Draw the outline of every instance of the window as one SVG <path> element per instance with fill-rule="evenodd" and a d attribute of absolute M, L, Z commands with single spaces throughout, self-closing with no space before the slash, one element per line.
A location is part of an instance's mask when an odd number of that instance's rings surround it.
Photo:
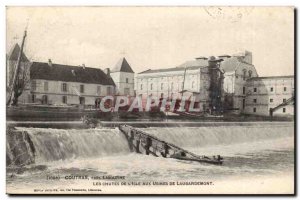
<path fill-rule="evenodd" d="M 192 88 L 194 88 L 194 80 L 192 83 Z"/>
<path fill-rule="evenodd" d="M 63 92 L 67 92 L 67 83 L 62 83 L 62 90 Z"/>
<path fill-rule="evenodd" d="M 130 88 L 124 88 L 124 94 L 126 95 L 130 95 Z"/>
<path fill-rule="evenodd" d="M 48 96 L 47 95 L 43 95 L 42 98 L 42 104 L 48 104 Z"/>
<path fill-rule="evenodd" d="M 100 95 L 101 93 L 101 86 L 97 86 L 97 95 Z"/>
<path fill-rule="evenodd" d="M 161 98 L 163 98 L 164 94 L 162 92 L 161 94 Z"/>
<path fill-rule="evenodd" d="M 36 81 L 34 79 L 31 83 L 31 87 L 32 91 L 35 91 L 36 89 Z"/>
<path fill-rule="evenodd" d="M 163 83 L 161 83 L 161 90 L 163 90 Z"/>
<path fill-rule="evenodd" d="M 286 101 L 285 97 L 283 100 L 283 103 L 287 102 Z"/>
<path fill-rule="evenodd" d="M 67 96 L 62 96 L 62 102 L 63 104 L 67 104 Z"/>
<path fill-rule="evenodd" d="M 257 92 L 257 88 L 254 88 L 254 92 Z"/>
<path fill-rule="evenodd" d="M 85 105 L 85 97 L 79 97 L 79 101 L 80 105 Z"/>
<path fill-rule="evenodd" d="M 80 93 L 84 93 L 84 85 L 80 85 Z"/>
<path fill-rule="evenodd" d="M 257 99 L 253 99 L 253 102 L 256 103 L 257 103 Z"/>
<path fill-rule="evenodd" d="M 33 94 L 31 96 L 31 102 L 34 103 L 35 103 L 36 96 Z"/>
<path fill-rule="evenodd" d="M 273 92 L 273 87 L 272 88 L 271 86 L 270 91 Z"/>
<path fill-rule="evenodd" d="M 154 89 L 153 88 L 153 84 L 151 82 L 150 86 L 150 90 Z"/>
<path fill-rule="evenodd" d="M 273 101 L 273 99 L 270 99 L 270 103 L 274 102 Z"/>
<path fill-rule="evenodd" d="M 129 81 L 127 77 L 126 79 L 126 83 L 130 82 Z"/>
<path fill-rule="evenodd" d="M 286 111 L 286 108 L 283 108 L 283 113 L 287 112 Z"/>
<path fill-rule="evenodd" d="M 111 88 L 112 87 L 107 87 L 107 95 L 110 95 L 112 93 Z"/>
<path fill-rule="evenodd" d="M 243 80 L 247 79 L 246 78 L 246 69 L 243 69 Z"/>
<path fill-rule="evenodd" d="M 253 110 L 254 114 L 256 112 L 256 108 L 254 106 Z"/>
<path fill-rule="evenodd" d="M 44 82 L 44 91 L 48 91 L 48 82 Z"/>
<path fill-rule="evenodd" d="M 287 89 L 288 88 L 284 87 L 284 91 L 287 91 Z"/>
<path fill-rule="evenodd" d="M 243 87 L 243 94 L 245 94 L 245 87 Z"/>
<path fill-rule="evenodd" d="M 143 84 L 140 85 L 140 90 L 143 90 Z"/>
<path fill-rule="evenodd" d="M 252 76 L 252 71 L 250 69 L 248 72 L 249 78 L 253 77 Z"/>
<path fill-rule="evenodd" d="M 173 88 L 174 84 L 172 83 L 171 83 L 171 91 L 173 91 L 173 90 L 174 86 Z"/>

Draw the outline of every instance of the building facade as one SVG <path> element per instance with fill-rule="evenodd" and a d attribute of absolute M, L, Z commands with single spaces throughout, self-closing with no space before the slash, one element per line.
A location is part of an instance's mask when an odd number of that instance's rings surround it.
<path fill-rule="evenodd" d="M 106 70 L 110 71 L 109 73 L 114 82 L 116 86 L 116 95 L 133 96 L 135 96 L 134 87 L 134 72 L 129 64 L 125 58 L 121 58 L 116 65 L 111 71 L 108 69 Z"/>
<path fill-rule="evenodd" d="M 195 100 L 195 108 L 200 108 L 201 111 L 211 108 L 212 85 L 211 83 L 212 77 L 216 77 L 216 80 L 219 81 L 221 77 L 219 75 L 220 73 L 218 64 L 219 60 L 210 61 L 209 58 L 201 57 L 194 60 L 186 62 L 176 67 L 172 68 L 152 70 L 147 70 L 142 72 L 137 75 L 136 80 L 136 92 L 137 96 L 141 96 L 144 102 L 149 96 L 154 96 L 159 99 L 161 98 L 172 99 L 180 99 L 185 98 L 185 100 Z"/>
<path fill-rule="evenodd" d="M 275 109 L 273 113 L 274 116 L 290 115 L 294 115 L 294 76 L 273 76 L 269 77 L 257 77 L 248 79 L 246 85 L 246 103 L 244 112 L 245 114 L 262 115 L 270 115 L 270 109 Z"/>
<path fill-rule="evenodd" d="M 253 77 L 257 77 L 258 75 L 254 65 L 252 63 L 252 53 L 247 51 L 233 56 L 226 55 L 218 56 L 224 60 L 221 64 L 221 67 L 224 72 L 224 110 L 228 112 L 233 112 L 238 114 L 243 113 L 245 109 L 246 99 L 246 86 L 247 80 Z"/>
<path fill-rule="evenodd" d="M 50 60 L 46 63 L 42 62 L 29 62 L 27 58 L 21 68 L 27 65 L 28 74 L 27 81 L 23 92 L 19 98 L 17 103 L 24 104 L 38 104 L 62 106 L 72 105 L 95 106 L 97 101 L 101 100 L 104 96 L 111 95 L 115 95 L 115 84 L 112 78 L 105 73 L 100 69 L 81 66 L 75 66 L 55 64 Z M 15 56 L 9 55 L 7 62 L 8 86 L 10 86 L 11 74 L 15 66 Z M 19 53 L 18 47 L 15 46 L 13 51 L 17 56 Z"/>

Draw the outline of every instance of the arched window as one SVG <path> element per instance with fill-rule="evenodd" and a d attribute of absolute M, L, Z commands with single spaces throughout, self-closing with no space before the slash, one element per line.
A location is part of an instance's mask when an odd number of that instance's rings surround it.
<path fill-rule="evenodd" d="M 245 69 L 243 69 L 243 80 L 247 79 L 246 78 L 246 74 L 247 70 Z"/>
<path fill-rule="evenodd" d="M 248 72 L 249 78 L 253 77 L 252 76 L 252 71 L 250 69 Z"/>

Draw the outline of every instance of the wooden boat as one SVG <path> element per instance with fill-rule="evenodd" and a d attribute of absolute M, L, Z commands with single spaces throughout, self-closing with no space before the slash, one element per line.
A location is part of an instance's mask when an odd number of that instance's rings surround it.
<path fill-rule="evenodd" d="M 119 127 L 120 131 L 124 134 L 128 142 L 130 150 L 135 152 L 153 156 L 158 157 L 170 158 L 189 161 L 194 161 L 202 163 L 207 163 L 219 165 L 223 164 L 223 158 L 219 155 L 211 157 L 203 156 L 199 156 L 191 152 L 177 146 L 168 142 L 162 140 L 145 132 L 127 125 L 120 125 Z"/>

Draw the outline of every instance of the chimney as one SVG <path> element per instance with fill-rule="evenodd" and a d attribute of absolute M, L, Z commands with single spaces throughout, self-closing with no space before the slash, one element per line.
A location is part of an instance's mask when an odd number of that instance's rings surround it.
<path fill-rule="evenodd" d="M 224 60 L 222 59 L 217 57 L 217 58 L 213 56 L 210 56 L 208 60 L 208 63 L 210 67 L 219 67 L 220 63 Z"/>
<path fill-rule="evenodd" d="M 110 68 L 107 68 L 103 70 L 105 74 L 109 77 L 110 77 Z"/>
<path fill-rule="evenodd" d="M 85 69 L 85 64 L 82 64 L 82 68 Z"/>
<path fill-rule="evenodd" d="M 52 67 L 52 63 L 51 59 L 48 59 L 48 66 Z"/>
<path fill-rule="evenodd" d="M 245 56 L 244 61 L 249 64 L 252 64 L 252 52 L 246 50 L 245 52 Z"/>

